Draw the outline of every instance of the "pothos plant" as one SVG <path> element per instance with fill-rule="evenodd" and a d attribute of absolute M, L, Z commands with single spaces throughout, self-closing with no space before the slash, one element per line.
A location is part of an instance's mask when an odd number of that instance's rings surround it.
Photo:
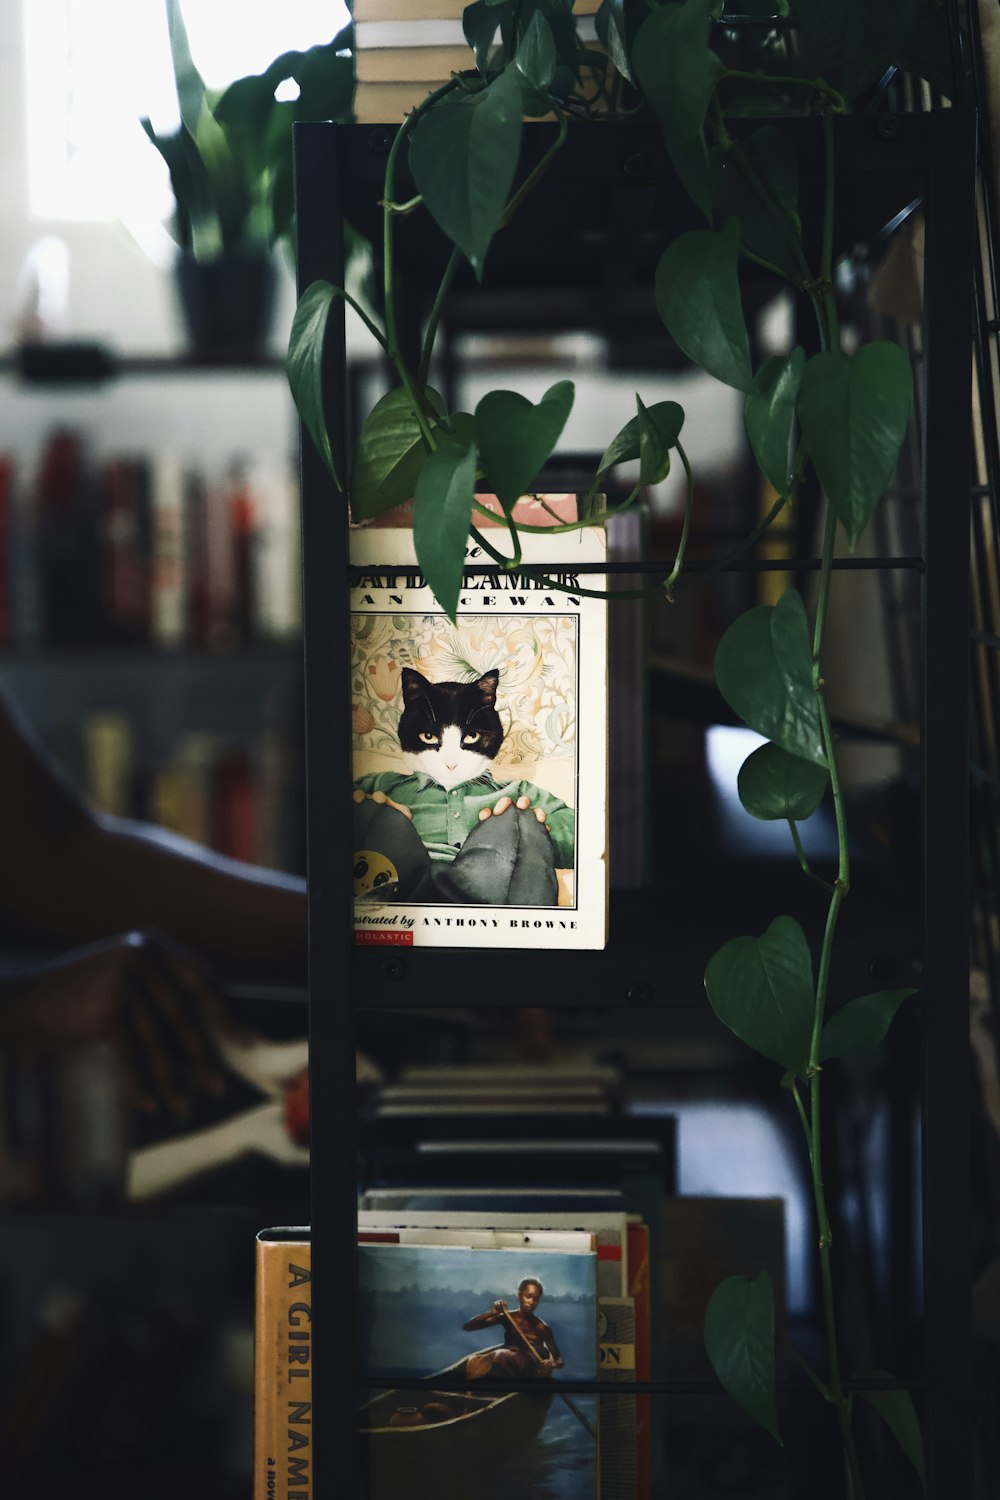
<path fill-rule="evenodd" d="M 417 559 L 442 608 L 454 619 L 469 537 L 502 568 L 522 568 L 514 503 L 531 488 L 557 444 L 575 400 L 573 383 L 561 379 L 535 404 L 514 391 L 491 390 L 470 413 L 450 411 L 428 380 L 441 308 L 463 260 L 481 280 L 491 243 L 541 181 L 572 127 L 627 115 L 660 121 L 672 167 L 706 223 L 670 241 L 655 271 L 655 306 L 669 334 L 694 364 L 742 395 L 749 448 L 777 496 L 768 515 L 741 544 L 748 550 L 814 475 L 827 501 L 818 592 L 811 619 L 796 589 L 739 616 L 721 639 L 714 664 L 719 689 L 740 718 L 766 739 L 739 771 L 742 805 L 756 818 L 787 821 L 801 864 L 811 879 L 796 826 L 829 797 L 838 831 L 837 870 L 825 891 L 826 915 L 815 932 L 816 970 L 807 934 L 794 918 L 779 914 L 761 936 L 736 936 L 711 957 L 704 977 L 709 1003 L 723 1024 L 776 1067 L 802 1125 L 812 1178 L 827 1352 L 822 1371 L 795 1355 L 838 1423 L 847 1495 L 862 1500 L 865 1486 L 854 1431 L 854 1383 L 843 1374 L 832 1269 L 833 1237 L 824 1184 L 821 1093 L 824 1069 L 850 1052 L 878 1044 L 911 989 L 861 995 L 826 1015 L 838 917 L 851 886 L 845 809 L 822 673 L 837 526 L 855 546 L 892 477 L 913 404 L 909 357 L 894 341 L 842 345 L 834 278 L 836 160 L 832 117 L 851 110 L 893 66 L 921 75 L 949 95 L 947 18 L 939 0 L 799 0 L 792 16 L 786 0 L 603 0 L 595 20 L 603 52 L 582 44 L 571 0 L 475 0 L 463 12 L 471 66 L 431 93 L 401 121 L 387 156 L 383 197 L 383 278 L 381 318 L 353 304 L 387 355 L 396 382 L 364 418 L 343 483 L 335 465 L 324 410 L 323 344 L 331 308 L 347 291 L 319 281 L 305 289 L 293 322 L 287 368 L 300 415 L 357 520 L 370 519 L 411 497 Z M 772 1287 L 763 1274 L 724 1281 L 711 1298 L 704 1329 L 708 1353 L 724 1386 L 778 1440 Z M 646 404 L 637 395 L 635 415 L 606 445 L 576 525 L 594 524 L 593 498 L 614 466 L 638 460 L 638 481 L 616 514 L 637 505 L 643 488 L 664 478 L 675 452 L 688 475 L 685 514 L 676 556 L 655 592 L 671 599 L 682 573 L 693 495 L 691 466 L 681 440 L 684 412 L 671 400 Z M 399 215 L 429 214 L 452 247 L 415 364 L 404 358 L 398 337 L 393 228 Z M 818 353 L 796 347 L 754 368 L 740 291 L 746 267 L 760 267 L 807 299 L 816 323 Z M 807 250 L 799 214 L 794 121 L 819 116 L 825 148 L 825 188 L 819 249 Z M 924 1482 L 918 1417 L 907 1391 L 869 1379 L 856 1393 L 882 1416 Z M 520 167 L 524 117 L 555 117 L 551 146 L 530 173 Z M 506 551 L 479 530 L 478 488 L 497 495 L 510 528 Z M 401 201 L 398 166 L 405 152 L 415 193 Z"/>

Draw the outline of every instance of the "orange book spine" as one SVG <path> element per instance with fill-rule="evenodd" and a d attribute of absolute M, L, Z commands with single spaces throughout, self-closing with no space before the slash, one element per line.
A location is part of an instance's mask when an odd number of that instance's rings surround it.
<path fill-rule="evenodd" d="M 311 1500 L 313 1492 L 312 1323 L 311 1246 L 304 1230 L 263 1230 L 256 1241 L 253 1500 Z"/>

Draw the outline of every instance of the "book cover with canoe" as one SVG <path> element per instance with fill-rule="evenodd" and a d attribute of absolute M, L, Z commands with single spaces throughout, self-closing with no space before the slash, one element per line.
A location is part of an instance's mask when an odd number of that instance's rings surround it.
<path fill-rule="evenodd" d="M 397 1386 L 373 1388 L 360 1416 L 370 1462 L 370 1500 L 438 1500 L 438 1496 L 474 1494 L 481 1500 L 594 1500 L 598 1492 L 595 1396 L 560 1392 L 560 1381 L 597 1379 L 597 1254 L 531 1248 L 473 1249 L 462 1245 L 360 1244 L 358 1256 L 362 1375 L 400 1381 Z M 433 1384 L 407 1385 L 407 1381 L 433 1378 Z"/>
<path fill-rule="evenodd" d="M 393 514 L 384 523 L 351 528 L 351 592 L 355 941 L 365 945 L 550 948 L 603 948 L 607 933 L 608 707 L 606 602 L 581 591 L 602 588 L 604 575 L 580 570 L 606 562 L 606 533 L 601 524 L 553 535 L 524 534 L 523 562 L 548 569 L 547 573 L 505 572 L 472 540 L 455 621 L 441 610 L 418 567 L 406 516 Z M 575 495 L 555 495 L 517 503 L 517 516 L 545 525 L 576 512 Z"/>

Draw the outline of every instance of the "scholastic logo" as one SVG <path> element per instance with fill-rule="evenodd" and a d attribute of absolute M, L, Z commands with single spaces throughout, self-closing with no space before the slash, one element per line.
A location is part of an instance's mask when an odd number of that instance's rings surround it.
<path fill-rule="evenodd" d="M 413 946 L 413 933 L 410 929 L 406 931 L 396 930 L 370 930 L 355 931 L 355 944 L 367 946 L 371 945 L 390 946 Z"/>

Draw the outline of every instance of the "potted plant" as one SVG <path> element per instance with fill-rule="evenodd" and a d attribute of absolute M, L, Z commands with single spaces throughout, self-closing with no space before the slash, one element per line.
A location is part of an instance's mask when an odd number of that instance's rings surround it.
<path fill-rule="evenodd" d="M 239 79 L 222 92 L 207 89 L 191 55 L 179 0 L 167 0 L 167 20 L 181 124 L 173 133 L 158 133 L 147 118 L 141 123 L 167 164 L 175 200 L 174 233 L 178 249 L 176 269 L 180 305 L 192 349 L 201 356 L 230 356 L 258 352 L 266 340 L 274 302 L 275 278 L 274 246 L 279 242 L 291 243 L 294 232 L 291 153 L 293 124 L 299 119 L 349 119 L 354 86 L 350 28 L 345 28 L 327 45 L 282 54 L 261 74 Z M 296 100 L 277 100 L 275 92 L 290 79 L 299 87 Z"/>
<path fill-rule="evenodd" d="M 833 1415 L 843 1452 L 846 1493 L 858 1500 L 866 1490 L 855 1435 L 856 1404 L 843 1370 L 820 1134 L 823 1071 L 847 1055 L 881 1041 L 912 989 L 891 989 L 857 997 L 826 1014 L 839 913 L 851 887 L 845 803 L 823 680 L 836 528 L 855 546 L 891 479 L 911 414 L 913 378 L 902 346 L 884 338 L 850 348 L 842 337 L 834 275 L 835 117 L 859 106 L 892 66 L 920 75 L 951 96 L 947 18 L 935 0 L 896 6 L 865 0 L 800 0 L 792 23 L 786 0 L 603 1 L 596 20 L 606 59 L 584 48 L 565 0 L 474 0 L 463 12 L 471 66 L 432 93 L 403 120 L 387 153 L 382 201 L 385 223 L 381 322 L 356 308 L 385 352 L 398 383 L 366 416 L 356 437 L 350 474 L 338 475 L 324 414 L 324 337 L 331 308 L 347 291 L 318 281 L 300 299 L 289 346 L 288 373 L 301 417 L 359 521 L 411 499 L 417 560 L 443 609 L 454 618 L 469 533 L 500 568 L 522 568 L 513 501 L 531 488 L 559 440 L 573 401 L 572 383 L 561 380 L 535 405 L 513 392 L 490 392 L 472 413 L 450 412 L 427 381 L 441 307 L 461 263 L 482 278 L 491 242 L 534 190 L 578 119 L 599 130 L 610 112 L 659 120 L 673 169 L 704 222 L 669 242 L 655 273 L 656 312 L 677 345 L 694 364 L 742 395 L 749 448 L 778 498 L 736 551 L 748 551 L 813 476 L 827 500 L 817 600 L 811 614 L 795 589 L 736 618 L 715 657 L 718 687 L 737 715 L 768 742 L 743 765 L 738 793 L 757 818 L 787 821 L 799 851 L 797 826 L 827 798 L 837 827 L 837 863 L 814 934 L 782 914 L 760 935 L 737 935 L 715 952 L 704 975 L 708 1002 L 721 1021 L 774 1067 L 801 1125 L 812 1178 L 826 1352 L 821 1365 L 795 1355 Z M 730 1393 L 778 1439 L 772 1290 L 764 1275 L 723 1281 L 709 1304 L 704 1336 L 714 1367 Z M 647 405 L 638 397 L 635 416 L 607 441 L 590 493 L 617 463 L 639 460 L 639 482 L 618 511 L 639 503 L 640 487 L 661 480 L 675 451 L 688 473 L 686 514 L 676 557 L 652 592 L 670 600 L 681 582 L 694 488 L 680 436 L 684 414 L 673 401 Z M 404 358 L 399 336 L 392 232 L 398 216 L 428 212 L 452 247 L 416 360 Z M 754 368 L 741 295 L 741 274 L 758 267 L 807 302 L 816 323 L 817 352 L 793 347 Z M 825 174 L 818 236 L 804 236 L 790 123 L 814 118 L 823 137 Z M 879 1387 L 858 1388 L 922 1476 L 922 1438 L 908 1391 Z M 524 117 L 555 116 L 551 146 L 528 175 L 519 176 Z M 478 529 L 477 487 L 501 496 L 511 534 L 505 550 Z M 397 170 L 405 152 L 416 195 L 401 196 Z"/>

